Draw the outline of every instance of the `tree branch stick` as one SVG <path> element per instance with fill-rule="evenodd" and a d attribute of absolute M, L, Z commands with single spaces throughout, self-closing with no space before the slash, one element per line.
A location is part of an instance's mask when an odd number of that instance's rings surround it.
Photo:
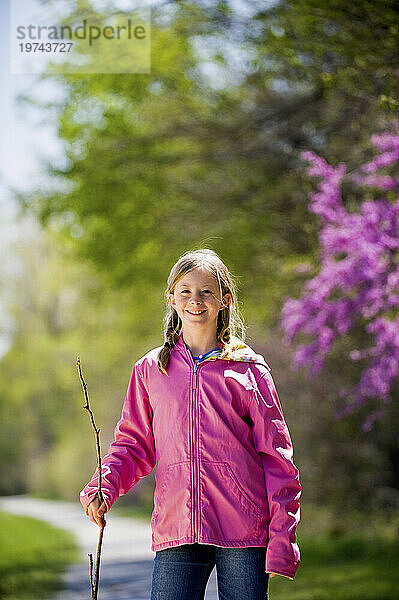
<path fill-rule="evenodd" d="M 87 386 L 82 373 L 79 356 L 78 355 L 76 364 L 84 393 L 85 403 L 83 408 L 88 411 L 91 423 L 95 436 L 97 457 L 98 477 L 98 487 L 97 494 L 100 505 L 104 502 L 101 487 L 101 455 L 100 430 L 96 425 L 94 415 L 91 409 L 90 404 Z M 93 556 L 89 553 L 89 560 L 90 566 L 89 570 L 90 574 L 90 583 L 92 595 L 92 600 L 97 600 L 98 592 L 100 564 L 104 527 L 100 528 L 97 549 L 94 577 L 94 582 L 93 579 Z M 103 523 L 104 521 L 104 517 L 102 517 Z"/>
<path fill-rule="evenodd" d="M 93 555 L 90 553 L 88 554 L 89 558 L 89 578 L 92 594 L 92 598 L 93 596 L 94 583 L 93 578 Z"/>

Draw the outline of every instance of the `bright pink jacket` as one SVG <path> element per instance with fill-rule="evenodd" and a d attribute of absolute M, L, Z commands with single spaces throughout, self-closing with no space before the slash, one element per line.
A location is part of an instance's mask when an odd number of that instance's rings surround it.
<path fill-rule="evenodd" d="M 222 356 L 206 359 L 195 369 L 193 358 L 181 336 L 171 351 L 167 375 L 159 373 L 157 362 L 160 347 L 152 350 L 134 364 L 121 417 L 115 429 L 115 439 L 102 462 L 102 489 L 108 509 L 119 496 L 127 493 L 139 479 L 149 474 L 156 465 L 154 503 L 151 521 L 153 551 L 185 544 L 198 543 L 229 547 L 267 546 L 265 570 L 293 579 L 300 561 L 300 554 L 296 539 L 296 529 L 300 516 L 299 500 L 301 493 L 298 470 L 293 462 L 293 447 L 269 367 L 263 358 L 235 337 L 229 345 L 221 344 Z M 98 482 L 96 472 L 79 496 L 85 509 L 96 494 Z"/>

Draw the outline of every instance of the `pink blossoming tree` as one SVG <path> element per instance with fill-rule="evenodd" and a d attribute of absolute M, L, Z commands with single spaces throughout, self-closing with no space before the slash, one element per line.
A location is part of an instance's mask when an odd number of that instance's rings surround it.
<path fill-rule="evenodd" d="M 282 309 L 281 324 L 285 333 L 284 342 L 290 345 L 297 336 L 305 334 L 307 343 L 297 345 L 294 355 L 293 367 L 297 369 L 303 366 L 309 366 L 309 375 L 313 376 L 321 371 L 337 337 L 349 334 L 352 328 L 360 326 L 373 341 L 368 348 L 353 348 L 346 358 L 352 361 L 363 360 L 365 365 L 354 388 L 341 390 L 340 394 L 347 404 L 334 415 L 339 419 L 353 412 L 361 406 L 373 404 L 361 426 L 364 431 L 369 431 L 375 421 L 386 413 L 385 405 L 391 401 L 391 390 L 399 369 L 399 253 L 399 180 L 398 176 L 399 153 L 399 121 L 392 131 L 372 136 L 371 141 L 376 150 L 373 160 L 361 166 L 359 173 L 350 176 L 344 163 L 334 167 L 312 152 L 304 152 L 301 157 L 309 163 L 308 175 L 320 178 L 317 191 L 310 194 L 309 210 L 317 214 L 321 220 L 320 240 L 321 260 L 319 273 L 304 284 L 301 299 L 287 298 Z M 345 177 L 355 183 L 363 198 L 357 212 L 348 212 L 342 202 L 341 188 Z"/>

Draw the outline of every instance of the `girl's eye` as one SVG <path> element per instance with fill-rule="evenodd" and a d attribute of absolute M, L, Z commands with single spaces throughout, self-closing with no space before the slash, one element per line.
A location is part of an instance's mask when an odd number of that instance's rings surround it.
<path fill-rule="evenodd" d="M 201 291 L 202 294 L 212 294 L 212 291 L 210 290 L 206 289 Z M 184 289 L 179 293 L 186 294 L 190 293 L 190 290 L 186 289 Z"/>

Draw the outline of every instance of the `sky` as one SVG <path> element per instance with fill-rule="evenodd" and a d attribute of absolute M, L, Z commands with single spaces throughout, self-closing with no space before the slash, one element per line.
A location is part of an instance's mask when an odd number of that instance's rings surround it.
<path fill-rule="evenodd" d="M 57 88 L 48 84 L 38 86 L 38 76 L 26 74 L 22 75 L 10 73 L 10 53 L 9 49 L 10 35 L 10 0 L 0 0 L 0 78 L 1 82 L 0 103 L 0 128 L 1 132 L 0 143 L 0 228 L 2 241 L 12 235 L 12 231 L 7 228 L 7 219 L 12 218 L 15 213 L 15 203 L 13 199 L 12 188 L 21 191 L 28 191 L 45 179 L 41 162 L 44 158 L 61 160 L 62 152 L 62 147 L 57 137 L 54 125 L 42 122 L 38 109 L 29 109 L 25 106 L 19 106 L 17 98 L 20 93 L 29 94 L 41 87 L 40 93 L 46 97 L 57 97 Z M 20 6 L 25 5 L 26 10 L 34 5 L 36 0 L 18 0 Z"/>

